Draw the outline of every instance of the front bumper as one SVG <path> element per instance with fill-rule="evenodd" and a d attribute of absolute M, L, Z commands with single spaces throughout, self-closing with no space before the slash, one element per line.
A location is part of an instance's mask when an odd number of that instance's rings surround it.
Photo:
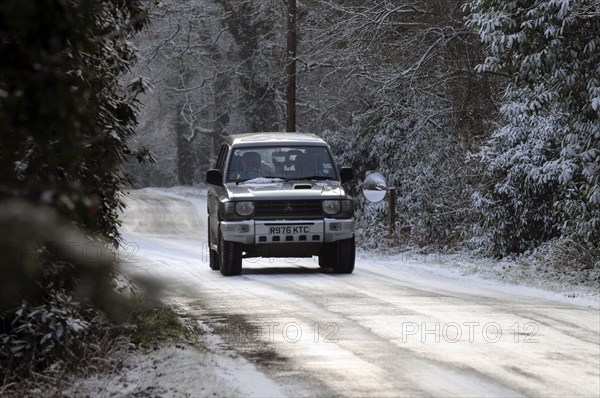
<path fill-rule="evenodd" d="M 247 245 L 262 244 L 310 243 L 333 242 L 354 237 L 354 219 L 333 219 L 325 218 L 314 220 L 279 220 L 275 221 L 267 220 L 256 221 L 252 220 L 242 221 L 221 221 L 220 226 L 224 240 L 242 243 Z"/>

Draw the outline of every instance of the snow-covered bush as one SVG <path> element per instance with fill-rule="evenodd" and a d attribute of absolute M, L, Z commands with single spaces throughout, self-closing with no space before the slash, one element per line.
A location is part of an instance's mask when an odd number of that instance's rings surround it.
<path fill-rule="evenodd" d="M 551 160 L 555 157 L 563 130 L 558 121 L 551 117 L 538 116 L 530 118 L 514 118 L 511 123 L 497 130 L 488 142 L 473 159 L 483 165 L 483 175 L 487 182 L 480 191 L 473 194 L 477 210 L 483 215 L 483 233 L 486 238 L 486 252 L 495 255 L 505 255 L 511 253 L 520 253 L 554 237 L 559 236 L 560 220 L 555 204 L 558 198 L 560 170 L 551 167 Z M 510 104 L 503 108 L 505 113 L 518 104 Z"/>
<path fill-rule="evenodd" d="M 364 247 L 380 246 L 384 244 L 407 244 L 444 246 L 454 244 L 469 236 L 470 226 L 473 221 L 470 197 L 473 191 L 469 169 L 464 166 L 464 152 L 459 139 L 454 139 L 450 136 L 441 136 L 436 129 L 423 126 L 419 128 L 417 119 L 398 115 L 392 118 L 376 118 L 366 115 L 356 116 L 351 128 L 325 132 L 325 137 L 332 146 L 340 164 L 352 165 L 359 183 L 355 188 L 359 237 Z M 360 182 L 371 171 L 381 172 L 388 181 L 388 185 L 396 188 L 397 196 L 396 208 L 397 212 L 396 235 L 387 242 L 387 203 L 369 204 L 360 193 Z"/>
<path fill-rule="evenodd" d="M 83 307 L 62 291 L 55 291 L 50 293 L 48 303 L 36 307 L 24 301 L 11 318 L 7 319 L 3 316 L 2 321 L 10 321 L 11 326 L 6 333 L 0 334 L 0 362 L 6 368 L 12 368 L 15 363 L 25 363 L 33 369 L 42 369 L 54 362 L 59 358 L 64 361 L 73 360 L 85 344 L 85 340 L 83 335 L 90 326 L 90 322 L 82 319 Z M 87 311 L 98 316 L 99 312 L 88 306 Z"/>
<path fill-rule="evenodd" d="M 489 176 L 487 189 L 474 197 L 485 218 L 491 249 L 498 254 L 523 251 L 555 236 L 575 240 L 580 247 L 593 251 L 600 246 L 600 67 L 600 8 L 597 2 L 586 0 L 531 0 L 523 2 L 496 0 L 476 0 L 468 4 L 469 25 L 478 29 L 483 43 L 487 46 L 488 56 L 478 67 L 478 71 L 504 74 L 512 79 L 507 88 L 501 126 L 479 155 Z"/>

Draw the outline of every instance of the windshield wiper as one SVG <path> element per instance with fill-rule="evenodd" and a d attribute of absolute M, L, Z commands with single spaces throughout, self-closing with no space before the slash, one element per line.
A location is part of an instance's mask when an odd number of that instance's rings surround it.
<path fill-rule="evenodd" d="M 313 176 L 299 177 L 295 177 L 287 178 L 279 176 L 260 176 L 262 177 L 257 177 L 246 179 L 235 180 L 236 185 L 249 181 L 256 179 L 262 178 L 267 179 L 276 179 L 284 181 L 282 182 L 299 181 L 306 181 L 315 180 L 319 181 L 328 180 L 335 180 L 335 178 L 326 176 Z"/>
<path fill-rule="evenodd" d="M 307 176 L 305 177 L 291 178 L 285 181 L 300 180 L 334 180 L 333 177 L 323 176 Z"/>

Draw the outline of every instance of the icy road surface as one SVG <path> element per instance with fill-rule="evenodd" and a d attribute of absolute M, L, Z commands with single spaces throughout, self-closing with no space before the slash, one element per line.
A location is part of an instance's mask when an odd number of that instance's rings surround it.
<path fill-rule="evenodd" d="M 518 291 L 446 278 L 405 268 L 402 261 L 373 260 L 364 252 L 358 257 L 355 272 L 350 275 L 336 275 L 320 268 L 314 259 L 245 259 L 242 276 L 227 278 L 209 268 L 206 238 L 206 207 L 202 192 L 175 195 L 166 191 L 147 189 L 133 192 L 129 198 L 122 231 L 129 244 L 122 250 L 126 274 L 155 278 L 163 284 L 166 298 L 199 323 L 218 345 L 247 359 L 290 396 L 412 396 L 507 397 L 511 396 L 600 397 L 600 316 L 597 308 L 526 295 Z M 238 383 L 256 383 L 246 379 Z"/>

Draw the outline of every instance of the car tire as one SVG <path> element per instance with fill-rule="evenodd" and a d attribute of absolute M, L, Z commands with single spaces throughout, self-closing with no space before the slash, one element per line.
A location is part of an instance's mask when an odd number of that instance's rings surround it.
<path fill-rule="evenodd" d="M 332 268 L 334 264 L 335 260 L 334 253 L 334 248 L 332 243 L 324 243 L 319 252 L 318 259 L 318 263 L 321 268 Z"/>
<path fill-rule="evenodd" d="M 228 241 L 224 240 L 221 232 L 219 235 L 219 262 L 221 274 L 225 276 L 232 276 L 241 274 L 242 266 L 242 248 L 240 243 Z"/>
<path fill-rule="evenodd" d="M 209 220 L 208 227 L 208 237 L 209 259 L 209 265 L 212 270 L 219 270 L 220 268 L 219 261 L 219 257 L 217 251 L 211 249 L 212 240 L 211 237 L 211 233 L 210 222 Z"/>
<path fill-rule="evenodd" d="M 353 236 L 352 238 L 341 240 L 334 243 L 334 252 L 335 256 L 333 264 L 333 272 L 340 274 L 348 274 L 353 272 L 355 264 L 355 239 Z"/>

